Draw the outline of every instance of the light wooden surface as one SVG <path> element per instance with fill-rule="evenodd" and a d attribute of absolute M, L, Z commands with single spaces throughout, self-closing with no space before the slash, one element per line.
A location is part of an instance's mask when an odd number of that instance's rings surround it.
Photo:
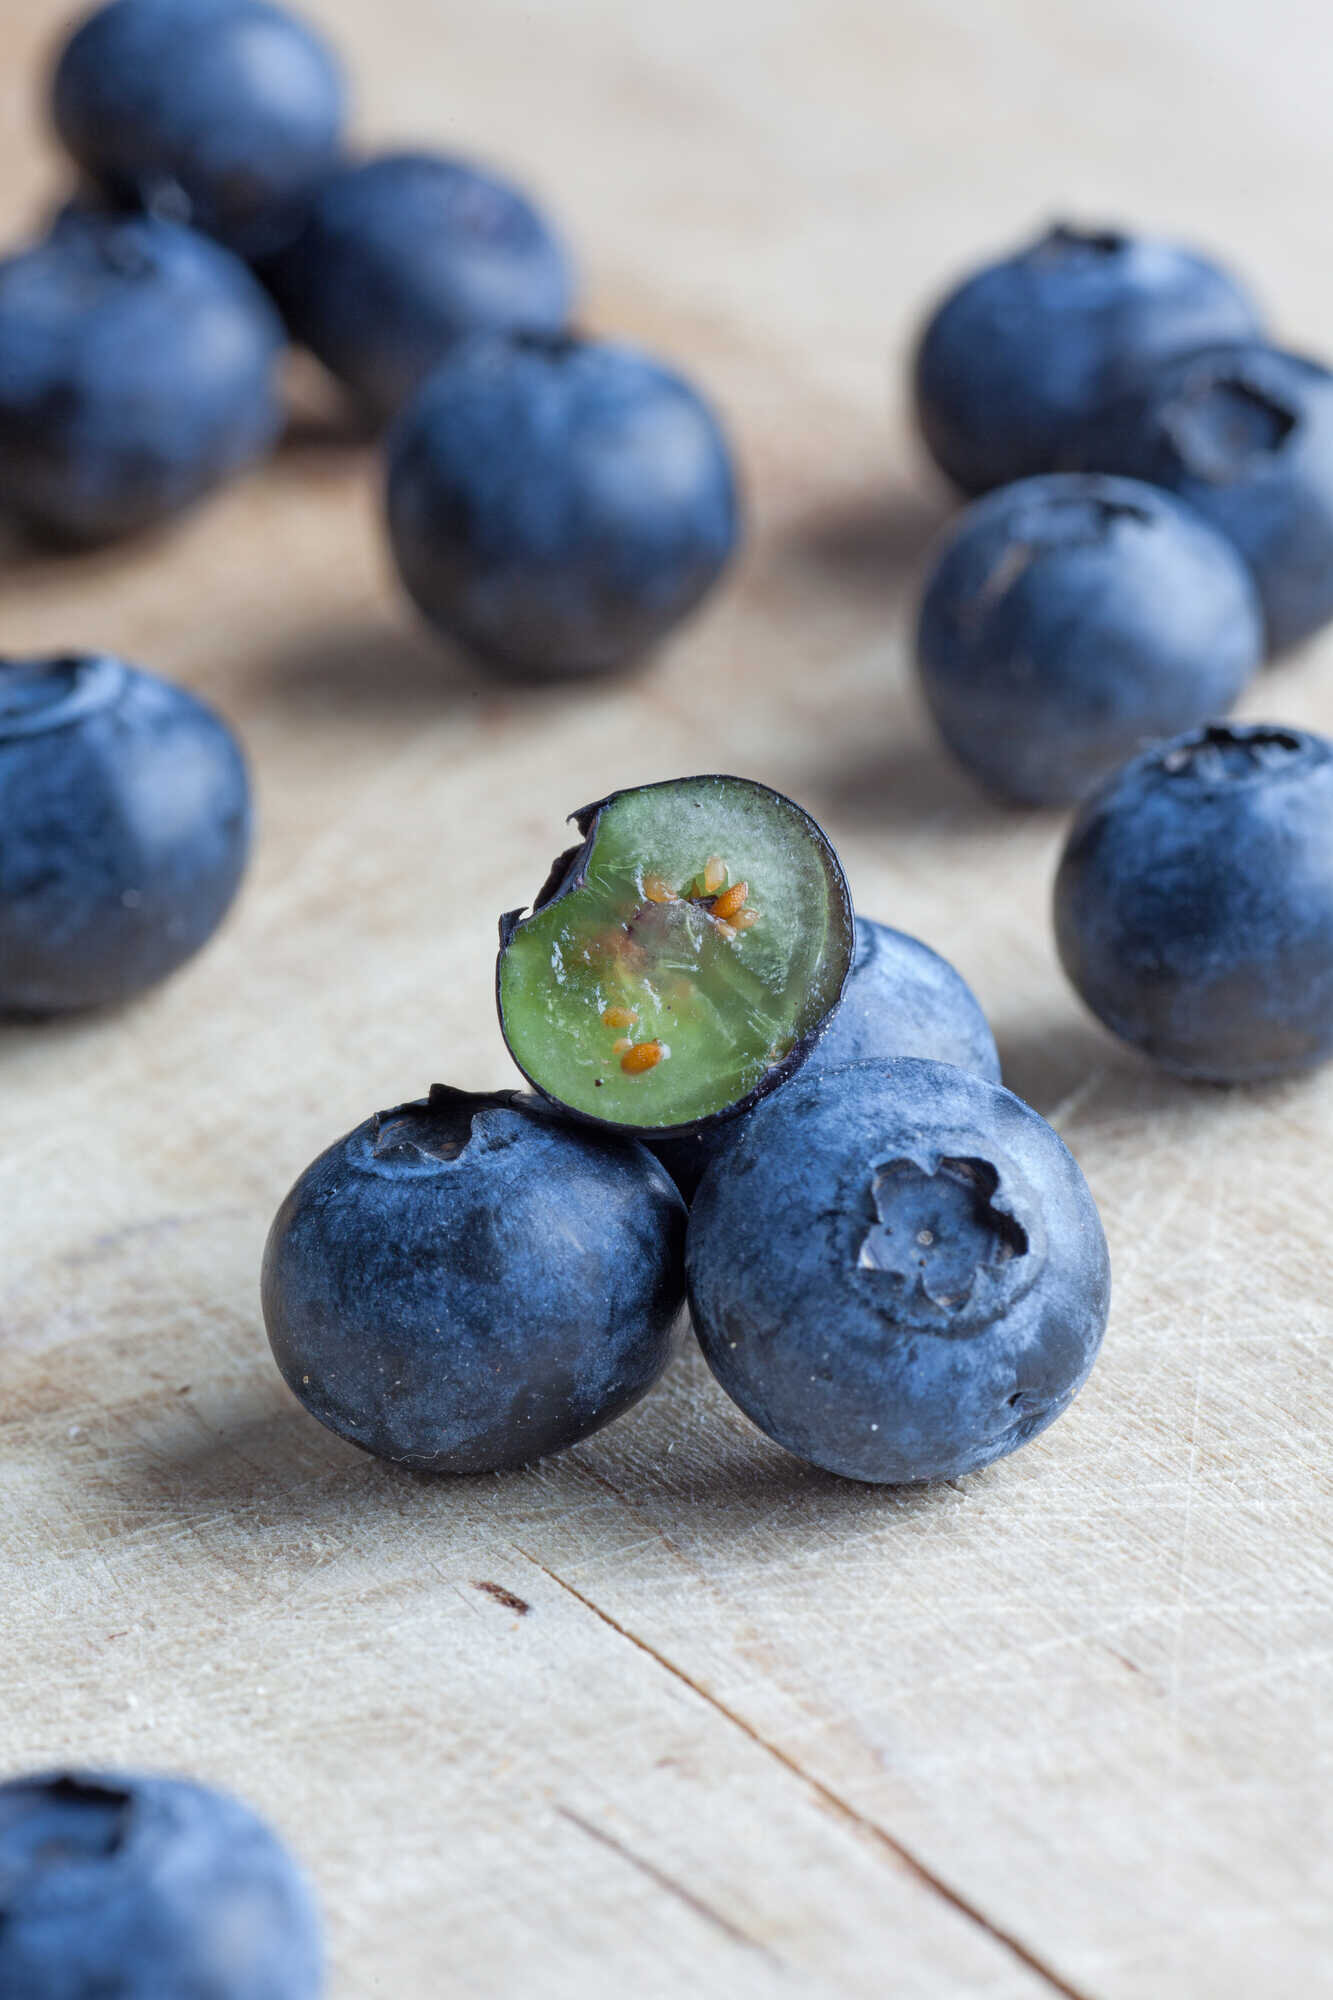
<path fill-rule="evenodd" d="M 388 581 L 372 455 L 309 428 L 273 465 L 165 535 L 122 552 L 0 568 L 4 648 L 112 647 L 199 688 L 239 724 L 253 752 L 263 830 L 251 885 L 224 937 L 178 981 L 120 1017 L 0 1037 L 0 1768 L 74 1757 L 181 1768 L 237 1788 L 274 1817 L 306 1856 L 329 1914 L 337 1998 L 827 1995 L 838 2000 L 1248 2000 L 1333 1990 L 1329 1308 L 1333 1079 L 1231 1094 L 1160 1081 L 1085 1020 L 1056 970 L 1046 905 L 1060 822 L 992 812 L 939 760 L 905 670 L 913 575 L 947 502 L 914 453 L 902 405 L 903 357 L 918 308 L 962 263 L 1060 211 L 1169 229 L 1233 254 L 1294 344 L 1331 347 L 1329 39 L 1303 1 L 781 0 L 566 1 L 322 0 L 359 79 L 361 131 L 462 145 L 528 176 L 564 220 L 587 265 L 589 323 L 640 338 L 698 372 L 734 425 L 751 490 L 752 544 L 731 586 L 643 679 L 535 699 L 485 687 L 420 637 Z M 864 1490 L 804 1470 L 748 1429 L 686 1346 L 662 1390 L 610 1433 L 524 1476 L 450 1483 L 397 1474 L 327 1437 L 290 1399 L 269 1362 L 257 1306 L 257 1263 L 271 1210 L 306 1160 L 361 1117 L 441 1079 L 486 1087 L 507 1077 L 489 998 L 495 915 L 536 888 L 569 809 L 618 785 L 700 768 L 738 768 L 795 793 L 839 841 L 859 904 L 954 956 L 993 1014 L 1010 1081 L 1066 1134 L 1103 1206 L 1118 1288 L 1104 1359 L 1075 1411 L 1027 1452 L 961 1485 L 912 1496 Z M 8 3 L 1 18 L 0 191 L 15 236 L 59 188 L 35 93 L 60 5 Z M 1265 678 L 1248 711 L 1333 728 L 1333 638 Z"/>

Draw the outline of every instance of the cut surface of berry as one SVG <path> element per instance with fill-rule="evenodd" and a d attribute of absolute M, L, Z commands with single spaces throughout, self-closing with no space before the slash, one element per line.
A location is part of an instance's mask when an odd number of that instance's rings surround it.
<path fill-rule="evenodd" d="M 502 918 L 497 990 L 502 1028 L 518 1067 L 547 1098 L 585 1117 L 639 1131 L 688 1130 L 760 1096 L 800 1063 L 842 993 L 853 951 L 852 906 L 840 865 L 820 827 L 793 801 L 751 780 L 703 775 L 623 791 L 573 817 L 585 839 L 558 862 L 533 911 Z"/>

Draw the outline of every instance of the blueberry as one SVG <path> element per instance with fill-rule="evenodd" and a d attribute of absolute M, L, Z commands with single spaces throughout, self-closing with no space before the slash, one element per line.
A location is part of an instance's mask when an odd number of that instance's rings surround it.
<path fill-rule="evenodd" d="M 1209 261 L 1171 244 L 1112 231 L 1088 231 L 1058 225 L 1016 253 L 973 274 L 943 300 L 923 330 L 914 365 L 918 420 L 929 449 L 945 473 L 971 494 L 1067 464 L 1066 443 L 1102 403 L 1121 393 L 1161 358 L 1217 341 L 1248 338 L 1261 330 L 1255 307 L 1230 275 Z"/>
<path fill-rule="evenodd" d="M 284 335 L 275 311 L 244 265 L 210 240 L 162 221 L 68 210 L 45 241 L 0 263 L 0 507 L 42 533 L 70 541 L 94 543 L 140 529 L 187 505 L 268 450 L 283 424 L 277 376 Z"/>
<path fill-rule="evenodd" d="M 562 333 L 568 322 L 575 284 L 566 252 L 544 217 L 518 189 L 467 161 L 433 154 L 402 152 L 344 166 L 328 178 L 311 203 L 301 234 L 263 271 L 296 339 L 305 344 L 376 413 L 387 417 L 400 408 L 459 338 L 474 332 Z"/>
<path fill-rule="evenodd" d="M 323 1988 L 319 1918 L 302 1876 L 274 1834 L 239 1802 L 194 1783 L 121 1773 L 70 1771 L 20 1777 L 0 1786 L 0 1994 L 17 2000 L 305 2000 L 315 2000 Z"/>
<path fill-rule="evenodd" d="M 631 1406 L 651 1387 L 667 1361 L 670 1327 L 682 1301 L 684 1208 L 667 1175 L 640 1145 L 564 1124 L 534 1100 L 512 1091 L 475 1095 L 435 1085 L 428 1098 L 377 1114 L 324 1153 L 299 1179 L 274 1220 L 264 1258 L 262 1307 L 276 1360 L 293 1393 L 331 1430 L 379 1456 L 431 1471 L 472 1473 L 517 1467 L 576 1443 Z"/>
<path fill-rule="evenodd" d="M 1017 482 L 971 505 L 953 527 L 929 575 L 920 612 L 916 653 L 923 691 L 940 732 L 958 760 L 984 785 L 1007 799 L 1038 806 L 1071 803 L 1147 744 L 1225 713 L 1262 662 L 1263 618 L 1247 568 L 1229 542 L 1188 506 L 1134 480 L 1059 474 Z"/>
<path fill-rule="evenodd" d="M 512 911 L 501 917 L 496 992 L 501 1030 L 517 1066 L 547 1101 L 580 1118 L 643 1138 L 688 1133 L 735 1114 L 776 1086 L 807 1057 L 844 988 L 855 943 L 850 898 L 839 862 L 823 830 L 794 801 L 752 780 L 709 774 L 628 788 L 571 815 L 582 841 L 556 858 L 530 912 Z"/>
<path fill-rule="evenodd" d="M 512 341 L 478 336 L 455 349 L 401 416 L 390 440 L 387 505 L 391 542 L 405 585 L 430 623 L 502 669 L 526 676 L 555 677 L 622 668 L 651 647 L 700 601 L 723 570 L 739 535 L 736 485 L 727 445 L 712 412 L 687 383 L 647 357 L 629 349 L 571 338 L 526 337 Z"/>
<path fill-rule="evenodd" d="M 1263 607 L 1270 649 L 1280 652 L 1333 618 L 1333 373 L 1312 361 L 1254 341 L 1210 348 L 1162 366 L 1137 393 L 1108 408 L 1077 445 L 1081 464 L 1146 480 L 1177 493 L 1233 543 L 1251 568 Z"/>
<path fill-rule="evenodd" d="M 841 1003 L 832 1014 L 803 1066 L 812 1073 L 868 1058 L 916 1057 L 953 1064 L 996 1084 L 1000 1079 L 1000 1063 L 993 1036 L 975 995 L 952 965 L 918 939 L 858 915 L 855 920 L 855 954 Z M 671 1173 L 686 1200 L 692 1199 L 707 1164 L 735 1138 L 743 1119 L 729 1120 L 688 1136 L 650 1142 L 650 1148 Z"/>
<path fill-rule="evenodd" d="M 691 1312 L 706 1358 L 722 1386 L 761 1429 L 796 1455 L 847 1478 L 897 1484 L 957 1477 L 1012 1451 L 1055 1421 L 1076 1394 L 1095 1360 L 1107 1317 L 1110 1267 L 1098 1214 L 1081 1172 L 1053 1130 L 1009 1092 L 951 1066 L 910 1059 L 863 1062 L 795 1078 L 748 1116 L 735 1142 L 704 1176 L 691 1210 L 686 1259 Z"/>
<path fill-rule="evenodd" d="M 176 970 L 210 938 L 231 903 L 246 864 L 250 822 L 248 783 L 241 748 L 220 718 L 190 694 L 105 655 L 0 662 L 0 1010 L 53 1013 L 123 1000 Z"/>
<path fill-rule="evenodd" d="M 1054 888 L 1056 933 L 1063 966 L 1086 1004 L 1112 1031 L 1179 1075 L 1217 1081 L 1248 1082 L 1306 1070 L 1333 1055 L 1333 745 L 1321 737 L 1285 727 L 1237 725 L 1204 729 L 1154 749 L 1126 766 L 1085 804 L 1069 835 Z"/>
<path fill-rule="evenodd" d="M 53 112 L 58 135 L 74 159 L 112 200 L 209 231 L 248 256 L 273 249 L 293 232 L 310 191 L 337 158 L 345 111 L 345 88 L 339 63 L 324 42 L 299 18 L 262 0 L 113 0 L 82 21 L 59 55 L 53 82 Z"/>

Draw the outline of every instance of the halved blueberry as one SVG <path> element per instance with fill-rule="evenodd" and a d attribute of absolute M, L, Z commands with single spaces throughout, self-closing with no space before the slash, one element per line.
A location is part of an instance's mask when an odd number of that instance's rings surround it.
<path fill-rule="evenodd" d="M 842 994 L 855 943 L 848 887 L 830 842 L 810 816 L 785 796 L 751 780 L 709 774 L 625 790 L 572 816 L 584 840 L 558 859 L 530 914 L 511 912 L 502 919 L 497 981 L 501 1031 L 518 1066 L 545 1098 L 583 1117 L 647 1136 L 686 1132 L 745 1108 L 801 1064 Z"/>

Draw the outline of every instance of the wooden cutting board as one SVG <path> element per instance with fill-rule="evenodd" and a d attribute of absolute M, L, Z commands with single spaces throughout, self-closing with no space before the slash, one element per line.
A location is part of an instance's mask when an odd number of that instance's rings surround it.
<path fill-rule="evenodd" d="M 337 1998 L 829 1995 L 829 2000 L 1246 2000 L 1330 1990 L 1330 1916 L 1330 1130 L 1333 1077 L 1258 1091 L 1189 1088 L 1158 1078 L 1085 1019 L 1055 966 L 1046 904 L 1061 822 L 992 810 L 939 757 L 912 689 L 906 642 L 922 552 L 949 505 L 910 441 L 902 381 L 915 316 L 944 279 L 1057 212 L 1178 232 L 1236 258 L 1294 345 L 1333 346 L 1328 236 L 1330 47 L 1301 0 L 1113 0 L 1088 11 L 1051 0 L 733 2 L 325 0 L 314 9 L 355 67 L 362 136 L 457 145 L 522 174 L 563 220 L 587 268 L 587 322 L 660 348 L 708 386 L 734 427 L 750 492 L 749 552 L 728 588 L 640 679 L 535 697 L 489 686 L 421 635 L 393 588 L 379 524 L 377 458 L 313 414 L 270 466 L 168 532 L 121 551 L 0 566 L 5 650 L 109 647 L 198 688 L 241 728 L 254 758 L 262 831 L 250 886 L 225 934 L 183 977 L 118 1017 L 0 1035 L 0 1767 L 76 1758 L 181 1769 L 236 1788 L 274 1817 L 307 1859 L 329 1915 Z M 1073 1145 L 1104 1211 L 1118 1289 L 1103 1360 L 1075 1411 L 1028 1451 L 955 1487 L 902 1495 L 837 1483 L 770 1448 L 723 1399 L 687 1342 L 659 1394 L 592 1443 L 521 1476 L 446 1483 L 394 1472 L 327 1437 L 291 1400 L 269 1362 L 257 1305 L 257 1265 L 271 1211 L 306 1160 L 359 1119 L 430 1084 L 506 1081 L 490 998 L 495 915 L 535 889 L 570 809 L 619 785 L 704 768 L 739 769 L 794 793 L 828 824 L 862 906 L 953 956 L 992 1012 L 1009 1080 Z M 39 114 L 42 71 L 61 6 L 10 0 L 0 17 L 3 214 L 16 238 L 62 190 Z M 1333 637 L 1264 677 L 1247 713 L 1333 729 Z"/>

